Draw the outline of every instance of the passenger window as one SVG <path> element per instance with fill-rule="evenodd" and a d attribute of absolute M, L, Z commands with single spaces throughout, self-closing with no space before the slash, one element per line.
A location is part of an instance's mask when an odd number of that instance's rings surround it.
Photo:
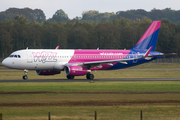
<path fill-rule="evenodd" d="M 15 55 L 13 56 L 17 58 L 17 55 Z"/>

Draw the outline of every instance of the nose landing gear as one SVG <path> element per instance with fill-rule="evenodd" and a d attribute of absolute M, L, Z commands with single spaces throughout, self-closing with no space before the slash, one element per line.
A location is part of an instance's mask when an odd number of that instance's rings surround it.
<path fill-rule="evenodd" d="M 26 80 L 28 79 L 27 72 L 28 74 L 28 70 L 24 69 L 24 76 L 22 77 L 25 81 Z"/>

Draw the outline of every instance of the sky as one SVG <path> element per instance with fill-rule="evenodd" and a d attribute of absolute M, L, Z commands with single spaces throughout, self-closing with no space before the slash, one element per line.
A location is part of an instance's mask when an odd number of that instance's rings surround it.
<path fill-rule="evenodd" d="M 71 19 L 75 18 L 76 16 L 81 17 L 82 17 L 82 15 L 83 11 L 96 10 L 102 13 L 107 12 L 112 12 L 116 13 L 118 11 L 125 11 L 135 9 L 143 9 L 147 11 L 151 11 L 154 8 L 159 9 L 161 10 L 166 8 L 170 8 L 173 10 L 180 10 L 180 0 L 0 0 L 0 12 L 5 11 L 10 8 L 24 8 L 39 9 L 43 10 L 44 13 L 46 17 L 46 19 L 51 18 L 56 11 L 60 9 L 64 10 L 64 11 L 68 16 Z"/>

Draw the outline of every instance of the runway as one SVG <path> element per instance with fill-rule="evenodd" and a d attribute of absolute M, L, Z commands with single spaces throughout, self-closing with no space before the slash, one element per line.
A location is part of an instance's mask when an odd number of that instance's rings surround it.
<path fill-rule="evenodd" d="M 20 80 L 0 80 L 0 83 L 5 82 L 96 82 L 101 81 L 99 82 L 109 81 L 107 82 L 115 81 L 119 81 L 130 82 L 135 81 L 133 82 L 140 81 L 180 81 L 180 78 L 113 78 L 111 79 L 96 79 L 92 80 L 82 79 L 74 79 L 70 80 L 68 79 L 36 79 Z"/>

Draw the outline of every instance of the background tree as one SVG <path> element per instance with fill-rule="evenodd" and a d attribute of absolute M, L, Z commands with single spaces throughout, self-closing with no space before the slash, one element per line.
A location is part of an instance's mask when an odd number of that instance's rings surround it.
<path fill-rule="evenodd" d="M 23 49 L 27 47 L 34 49 L 38 48 L 43 49 L 47 48 L 48 49 L 54 49 L 58 44 L 61 49 L 76 49 L 74 48 L 81 49 L 97 49 L 98 47 L 101 49 L 131 49 L 137 42 L 152 22 L 152 20 L 145 17 L 143 19 L 139 19 L 133 20 L 125 18 L 117 18 L 115 17 L 112 21 L 108 20 L 101 22 L 96 22 L 90 21 L 92 22 L 78 20 L 74 19 L 67 22 L 55 22 L 57 21 L 49 22 L 45 21 L 41 23 L 34 21 L 30 21 L 22 15 L 17 15 L 19 16 L 15 16 L 13 20 L 8 20 L 0 21 L 0 57 L 7 57 L 12 52 L 16 50 Z M 180 25 L 173 23 L 166 19 L 161 19 L 162 23 L 160 28 L 158 40 L 156 50 L 165 53 L 173 52 L 179 55 L 180 51 L 179 49 L 180 41 L 179 42 L 180 35 Z"/>
<path fill-rule="evenodd" d="M 71 19 L 69 19 L 67 14 L 61 9 L 59 11 L 58 9 L 51 19 L 47 20 L 50 22 L 56 21 L 57 22 L 67 22 Z"/>
<path fill-rule="evenodd" d="M 9 8 L 9 9 L 3 12 L 0 12 L 0 20 L 6 20 L 4 19 L 11 20 L 16 16 L 20 16 L 19 15 L 26 17 L 28 20 L 34 22 L 32 21 L 36 21 L 40 23 L 46 20 L 45 14 L 44 14 L 42 10 L 38 9 L 33 10 L 29 8 L 20 9 L 16 8 Z"/>

